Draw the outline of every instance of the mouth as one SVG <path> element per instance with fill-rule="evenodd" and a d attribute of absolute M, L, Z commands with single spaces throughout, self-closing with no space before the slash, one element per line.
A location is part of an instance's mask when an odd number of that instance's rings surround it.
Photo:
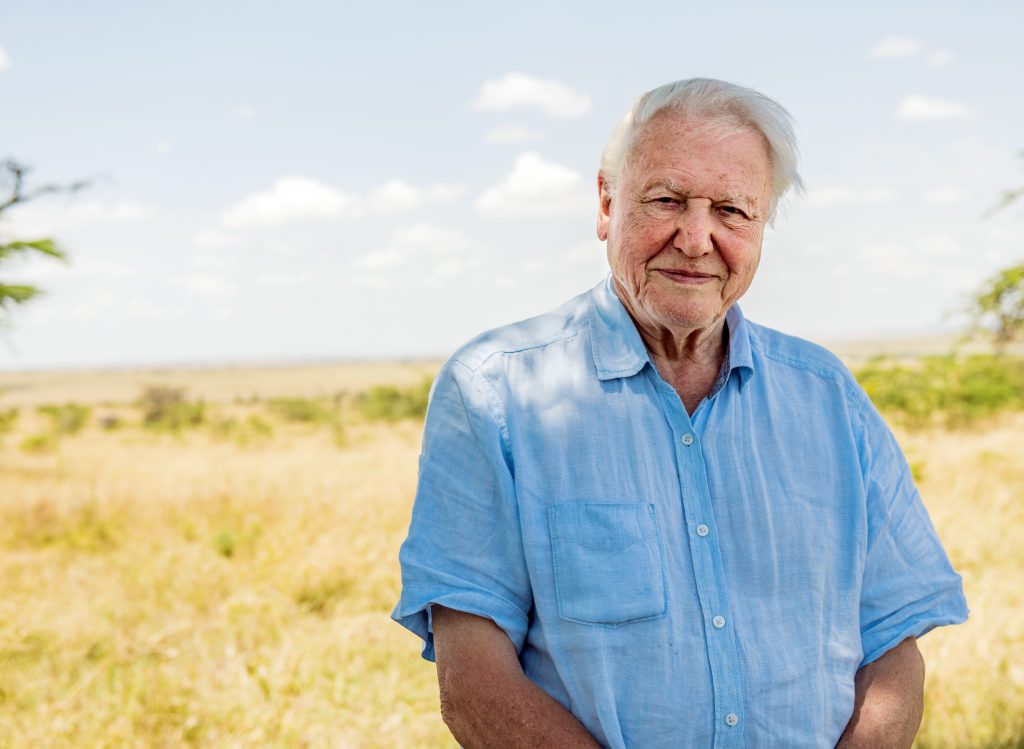
<path fill-rule="evenodd" d="M 717 280 L 718 276 L 711 274 L 685 270 L 656 269 L 656 272 L 676 284 L 689 286 L 702 285 Z"/>

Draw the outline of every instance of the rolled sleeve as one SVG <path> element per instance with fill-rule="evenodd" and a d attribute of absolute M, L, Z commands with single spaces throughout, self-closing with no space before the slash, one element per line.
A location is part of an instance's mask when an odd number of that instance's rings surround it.
<path fill-rule="evenodd" d="M 862 464 L 867 492 L 867 540 L 860 610 L 862 653 L 861 667 L 877 659 L 908 637 L 919 637 L 938 626 L 961 623 L 967 619 L 968 611 L 960 577 L 953 569 L 912 480 L 910 469 L 893 435 L 871 403 L 865 402 L 862 409 L 863 423 Z"/>
<path fill-rule="evenodd" d="M 480 375 L 454 359 L 443 367 L 434 384 L 427 415 L 419 471 L 419 481 L 408 536 L 400 551 L 402 594 L 391 618 L 424 639 L 423 658 L 435 660 L 430 607 L 435 604 L 491 619 L 507 633 L 517 650 L 521 650 L 526 634 L 532 597 L 524 555 L 512 468 L 506 447 L 502 412 L 494 388 Z"/>

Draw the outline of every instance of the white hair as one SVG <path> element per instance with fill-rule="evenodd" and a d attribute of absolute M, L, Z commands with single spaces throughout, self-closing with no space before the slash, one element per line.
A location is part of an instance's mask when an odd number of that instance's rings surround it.
<path fill-rule="evenodd" d="M 792 118 L 780 104 L 755 90 L 718 80 L 705 78 L 693 78 L 666 84 L 647 92 L 636 99 L 614 130 L 602 154 L 600 170 L 609 191 L 613 193 L 637 135 L 644 124 L 657 114 L 667 110 L 719 131 L 724 135 L 752 129 L 762 134 L 767 144 L 768 157 L 772 172 L 772 214 L 788 188 L 801 193 L 804 186 L 797 170 L 798 150 Z"/>

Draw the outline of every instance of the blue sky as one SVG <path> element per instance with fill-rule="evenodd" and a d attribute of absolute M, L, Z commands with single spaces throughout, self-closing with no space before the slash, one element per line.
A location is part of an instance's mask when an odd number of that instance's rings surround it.
<path fill-rule="evenodd" d="M 4 215 L 3 236 L 53 235 L 70 251 L 70 266 L 35 260 L 6 268 L 4 278 L 36 281 L 48 294 L 17 313 L 0 346 L 0 369 L 347 357 L 444 355 L 482 329 L 545 311 L 597 282 L 605 273 L 604 249 L 594 236 L 597 162 L 608 133 L 634 96 L 662 82 L 702 74 L 758 88 L 787 106 L 798 123 L 808 195 L 788 202 L 766 239 L 761 269 L 742 305 L 751 319 L 817 340 L 904 335 L 950 329 L 966 294 L 992 271 L 1024 257 L 1024 210 L 1015 208 L 982 219 L 1003 189 L 1024 183 L 1024 107 L 1021 3 L 864 3 L 851 13 L 809 3 L 672 4 L 638 12 L 609 2 L 485 6 L 467 3 L 362 5 L 301 1 L 288 3 L 20 3 L 0 8 L 0 154 L 32 165 L 37 183 L 95 178 L 94 186 L 75 197 L 44 200 Z"/>

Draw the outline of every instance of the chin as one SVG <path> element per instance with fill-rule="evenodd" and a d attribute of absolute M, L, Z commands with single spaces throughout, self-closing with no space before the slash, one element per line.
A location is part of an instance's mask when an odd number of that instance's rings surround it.
<path fill-rule="evenodd" d="M 655 319 L 669 328 L 700 329 L 710 326 L 719 320 L 721 316 L 720 312 L 716 310 L 688 308 L 682 309 L 676 308 L 674 309 L 664 309 L 656 311 Z"/>

